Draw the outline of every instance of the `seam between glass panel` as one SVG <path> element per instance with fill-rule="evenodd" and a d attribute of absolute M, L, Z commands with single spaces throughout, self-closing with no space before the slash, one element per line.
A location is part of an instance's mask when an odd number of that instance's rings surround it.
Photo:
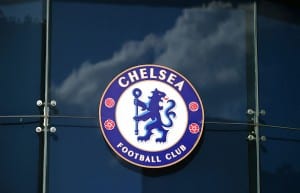
<path fill-rule="evenodd" d="M 256 177 L 257 189 L 257 193 L 260 193 L 260 143 L 259 124 L 259 116 L 260 112 L 259 107 L 259 100 L 258 81 L 258 54 L 257 35 L 257 5 L 256 0 L 253 4 L 254 8 L 254 19 L 253 17 L 254 23 L 253 30 L 254 28 L 254 61 L 255 65 L 254 69 L 255 77 L 255 105 L 254 124 L 255 125 L 254 127 L 256 139 Z"/>

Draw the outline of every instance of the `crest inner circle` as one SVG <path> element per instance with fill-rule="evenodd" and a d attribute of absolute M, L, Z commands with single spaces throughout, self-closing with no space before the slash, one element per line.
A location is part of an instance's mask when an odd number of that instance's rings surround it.
<path fill-rule="evenodd" d="M 133 84 L 126 89 L 121 95 L 117 101 L 115 113 L 116 123 L 119 130 L 124 139 L 133 146 L 138 149 L 150 152 L 156 152 L 165 150 L 175 145 L 183 136 L 187 128 L 188 120 L 188 115 L 187 106 L 181 94 L 175 89 L 169 85 L 163 82 L 155 80 L 148 80 Z"/>

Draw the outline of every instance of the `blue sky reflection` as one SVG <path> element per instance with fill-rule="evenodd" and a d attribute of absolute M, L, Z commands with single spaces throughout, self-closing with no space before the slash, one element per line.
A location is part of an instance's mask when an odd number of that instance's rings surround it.
<path fill-rule="evenodd" d="M 111 54 L 104 59 L 98 60 L 87 58 L 79 64 L 68 64 L 72 69 L 69 74 L 65 73 L 63 77 L 59 76 L 54 80 L 52 90 L 56 99 L 62 103 L 78 109 L 85 114 L 95 114 L 95 107 L 102 92 L 108 81 L 113 78 L 110 74 L 117 73 L 130 66 L 146 63 L 164 64 L 184 73 L 189 73 L 189 78 L 199 91 L 206 106 L 207 115 L 216 117 L 241 120 L 245 119 L 246 92 L 245 61 L 246 56 L 244 11 L 230 8 L 227 4 L 211 5 L 205 7 L 166 10 L 173 16 L 172 23 L 169 22 L 166 29 L 158 28 L 158 32 L 155 31 L 155 26 L 158 21 L 150 21 L 151 16 L 148 12 L 162 13 L 163 19 L 166 8 L 146 8 L 146 13 L 142 15 L 128 15 L 139 8 L 125 7 L 127 14 L 118 12 L 119 7 L 108 6 L 118 19 L 114 26 L 109 26 L 113 35 L 117 29 L 123 36 L 133 33 L 139 33 L 134 29 L 130 28 L 133 24 L 128 24 L 129 28 L 118 27 L 126 17 L 143 17 L 139 22 L 139 27 L 149 29 L 149 24 L 153 30 L 143 31 L 137 36 L 141 39 L 126 39 L 122 41 L 101 42 L 97 46 L 89 49 L 100 50 L 108 44 L 116 45 Z M 83 18 L 85 8 L 81 10 L 76 9 L 77 15 L 81 15 L 81 19 L 76 21 L 76 26 L 84 26 L 83 22 L 92 18 Z M 76 35 L 72 34 L 73 38 L 66 39 L 66 46 L 71 41 L 76 41 L 80 45 L 81 41 Z M 60 29 L 58 25 L 54 29 L 55 40 L 65 34 L 55 31 Z M 92 8 L 95 12 L 86 16 L 98 17 L 96 12 L 101 12 L 102 8 L 100 5 L 98 9 Z M 53 52 L 59 52 L 59 47 L 63 42 L 55 42 Z M 91 37 L 97 42 L 101 37 L 101 28 L 96 35 Z M 90 41 L 86 31 L 79 36 L 85 37 L 85 41 Z M 64 54 L 63 61 L 68 62 L 73 61 Z M 71 50 L 63 51 L 72 58 Z M 223 99 L 218 103 L 216 99 L 217 95 Z M 54 69 L 53 74 L 63 74 Z M 102 27 L 106 24 L 95 22 Z M 88 52 L 89 48 L 85 48 L 84 52 Z M 72 24 L 65 24 L 72 28 Z M 216 88 L 223 88 L 216 92 Z M 104 38 L 110 39 L 112 37 L 108 36 Z M 71 22 L 75 22 L 70 16 Z M 96 34 L 92 30 L 91 35 Z M 143 20 L 148 21 L 143 24 Z M 59 62 L 57 57 L 55 61 Z"/>

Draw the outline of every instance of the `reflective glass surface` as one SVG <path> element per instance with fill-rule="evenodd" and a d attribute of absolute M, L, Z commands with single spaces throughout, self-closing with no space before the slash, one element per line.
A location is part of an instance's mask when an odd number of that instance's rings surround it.
<path fill-rule="evenodd" d="M 0 1 L 0 88 L 1 92 L 0 99 L 0 169 L 0 193 L 25 193 L 30 192 L 34 193 L 39 191 L 41 185 L 40 182 L 40 148 L 42 147 L 39 140 L 39 136 L 35 133 L 35 129 L 40 123 L 39 115 L 40 111 L 36 104 L 36 100 L 40 98 L 42 50 L 41 49 L 42 43 L 41 6 L 40 2 L 31 2 Z"/>
<path fill-rule="evenodd" d="M 57 107 L 51 111 L 51 125 L 57 127 L 57 132 L 50 137 L 49 184 L 49 191 L 54 193 L 67 192 L 119 192 L 182 192 L 183 186 L 187 192 L 198 192 L 203 189 L 207 192 L 248 192 L 248 144 L 247 139 L 248 127 L 238 123 L 247 123 L 247 117 L 245 113 L 247 107 L 247 84 L 246 69 L 248 49 L 247 42 L 252 41 L 252 36 L 248 36 L 247 26 L 254 24 L 246 18 L 253 16 L 251 6 L 245 5 L 234 6 L 229 3 L 212 3 L 189 6 L 171 6 L 155 4 L 132 4 L 68 3 L 54 2 L 52 19 L 51 98 L 57 100 Z M 155 170 L 139 168 L 128 164 L 121 160 L 109 149 L 101 135 L 98 123 L 98 106 L 101 95 L 108 84 L 116 75 L 126 68 L 145 63 L 155 63 L 171 67 L 182 74 L 191 81 L 203 100 L 206 118 L 205 133 L 200 145 L 186 160 L 173 167 Z"/>
<path fill-rule="evenodd" d="M 299 158 L 300 150 L 300 123 L 299 119 L 300 109 L 299 96 L 300 98 L 299 85 L 300 80 L 299 73 L 300 69 L 299 64 L 300 35 L 299 8 L 290 8 L 286 6 L 274 4 L 262 5 L 265 8 L 263 14 L 259 19 L 259 48 L 260 94 L 260 104 L 261 108 L 266 110 L 266 115 L 261 117 L 261 124 L 266 125 L 261 128 L 261 135 L 266 137 L 266 141 L 261 143 L 261 160 L 262 192 L 290 192 L 294 193 L 299 192 L 298 182 L 300 178 L 300 156 Z"/>
<path fill-rule="evenodd" d="M 39 114 L 39 110 L 36 107 L 36 102 L 40 97 L 41 78 L 42 46 L 41 2 L 3 4 L 0 3 L 0 76 L 1 80 L 0 84 L 1 92 L 0 115 L 27 114 Z"/>
<path fill-rule="evenodd" d="M 80 192 L 148 193 L 159 192 L 202 192 L 209 193 L 256 192 L 255 143 L 246 140 L 253 123 L 245 113 L 248 108 L 255 106 L 254 87 L 254 57 L 253 3 L 231 1 L 224 3 L 212 1 L 199 2 L 193 1 L 145 1 L 126 0 L 122 1 L 90 0 L 86 1 L 74 0 L 54 0 L 51 7 L 50 38 L 50 99 L 57 100 L 57 106 L 50 110 L 50 127 L 55 125 L 57 132 L 48 134 L 48 157 L 46 191 L 51 193 Z M 130 67 L 151 63 L 158 64 L 172 68 L 186 77 L 195 87 L 201 97 L 205 111 L 205 121 L 204 134 L 197 148 L 183 161 L 173 166 L 161 169 L 144 169 L 128 164 L 112 152 L 101 134 L 98 119 L 98 107 L 100 98 L 106 87 L 117 74 Z M 35 132 L 35 128 L 44 124 L 41 117 L 42 109 L 36 106 L 36 101 L 44 98 L 45 72 L 44 62 L 45 52 L 45 23 L 42 14 L 44 7 L 41 1 L 21 1 L 0 1 L 0 157 L 0 193 L 12 193 L 42 192 L 43 136 Z M 266 115 L 260 117 L 261 184 L 262 192 L 281 192 L 296 193 L 300 191 L 297 185 L 300 178 L 299 149 L 300 136 L 299 119 L 300 110 L 299 97 L 299 47 L 300 43 L 299 8 L 291 1 L 279 4 L 263 1 L 258 4 L 259 107 L 266 110 Z"/>
<path fill-rule="evenodd" d="M 0 162 L 0 191 L 4 193 L 8 193 L 12 192 L 17 193 L 38 192 L 40 187 L 40 165 L 41 161 L 39 157 L 40 147 L 39 136 L 35 133 L 35 129 L 38 125 L 38 121 L 35 119 L 23 118 L 7 118 L 5 119 L 1 118 L 0 121 L 0 153 L 1 157 Z"/>

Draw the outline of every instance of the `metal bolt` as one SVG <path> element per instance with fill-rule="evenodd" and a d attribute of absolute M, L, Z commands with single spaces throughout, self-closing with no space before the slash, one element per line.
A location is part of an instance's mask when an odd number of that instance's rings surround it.
<path fill-rule="evenodd" d="M 40 127 L 36 127 L 35 131 L 38 133 L 42 132 L 42 128 Z"/>
<path fill-rule="evenodd" d="M 51 106 L 54 107 L 56 106 L 56 101 L 55 100 L 51 100 L 50 103 Z"/>
<path fill-rule="evenodd" d="M 55 133 L 56 132 L 56 128 L 54 127 L 50 127 L 50 131 L 51 133 Z"/>
<path fill-rule="evenodd" d="M 260 110 L 260 115 L 265 116 L 266 115 L 266 111 L 263 109 Z"/>
<path fill-rule="evenodd" d="M 246 113 L 249 115 L 251 115 L 255 114 L 255 111 L 252 109 L 248 109 Z"/>
<path fill-rule="evenodd" d="M 42 100 L 37 100 L 36 105 L 39 107 L 41 107 L 43 104 Z"/>
<path fill-rule="evenodd" d="M 248 135 L 247 139 L 250 141 L 252 141 L 256 139 L 256 137 L 255 136 L 250 134 L 251 135 Z"/>
<path fill-rule="evenodd" d="M 260 139 L 263 143 L 264 142 L 267 140 L 266 136 L 261 136 Z"/>

